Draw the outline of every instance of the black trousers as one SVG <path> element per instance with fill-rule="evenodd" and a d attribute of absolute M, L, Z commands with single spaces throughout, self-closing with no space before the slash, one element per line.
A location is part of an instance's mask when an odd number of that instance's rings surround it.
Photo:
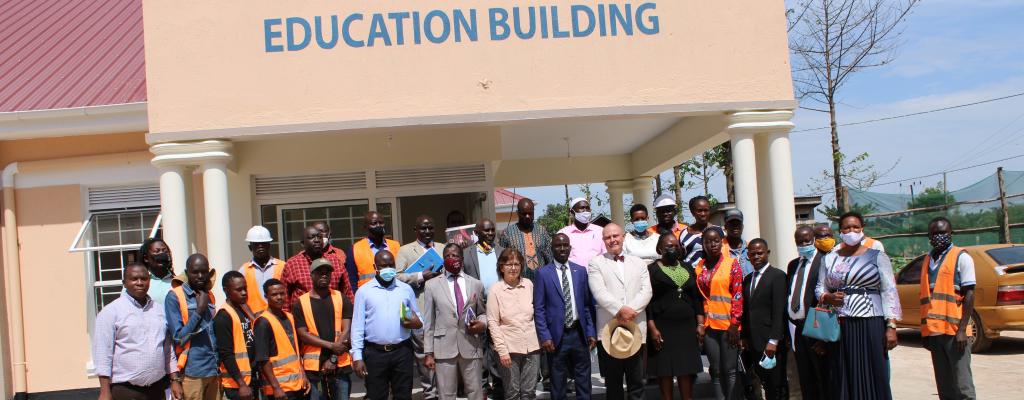
<path fill-rule="evenodd" d="M 629 400 L 641 400 L 645 398 L 644 390 L 645 374 L 644 365 L 646 345 L 642 345 L 637 353 L 626 359 L 617 359 L 606 353 L 603 347 L 599 343 L 598 347 L 599 366 L 605 379 L 606 395 L 607 400 L 623 400 L 628 395 Z M 625 391 L 622 389 L 625 382 Z"/>
<path fill-rule="evenodd" d="M 824 400 L 829 392 L 827 387 L 828 381 L 828 364 L 824 356 L 820 356 L 811 348 L 817 340 L 802 335 L 804 320 L 791 321 L 795 326 L 795 332 L 791 340 L 795 345 L 794 359 L 796 363 L 802 397 L 807 400 Z"/>
<path fill-rule="evenodd" d="M 128 383 L 115 383 L 110 385 L 111 393 L 112 400 L 165 400 L 165 391 L 169 386 L 169 377 L 165 377 L 148 386 L 139 386 Z"/>
<path fill-rule="evenodd" d="M 578 400 L 590 400 L 592 391 L 591 378 L 590 349 L 582 331 L 582 327 L 577 323 L 575 328 L 565 330 L 555 353 L 546 353 L 550 370 L 551 400 L 563 400 L 567 398 L 567 382 L 570 377 L 574 378 L 576 398 Z"/>
<path fill-rule="evenodd" d="M 389 394 L 396 400 L 411 400 L 413 377 L 413 368 L 415 357 L 411 343 L 407 341 L 392 351 L 383 351 L 368 343 L 363 352 L 367 373 L 365 381 L 368 400 L 386 400 Z"/>
<path fill-rule="evenodd" d="M 784 345 L 784 343 L 780 343 L 774 356 L 777 363 L 775 367 L 769 370 L 760 366 L 759 363 L 764 354 L 748 350 L 743 352 L 744 363 L 748 374 L 752 373 L 756 375 L 764 392 L 764 400 L 775 400 L 788 399 L 788 384 L 786 372 L 787 349 Z M 754 398 L 761 398 L 755 394 Z"/>

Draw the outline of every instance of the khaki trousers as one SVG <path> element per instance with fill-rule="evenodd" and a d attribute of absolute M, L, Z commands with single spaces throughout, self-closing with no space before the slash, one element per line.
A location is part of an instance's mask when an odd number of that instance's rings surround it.
<path fill-rule="evenodd" d="M 204 378 L 197 378 L 185 376 L 182 383 L 184 400 L 221 400 L 221 395 L 220 376 Z"/>

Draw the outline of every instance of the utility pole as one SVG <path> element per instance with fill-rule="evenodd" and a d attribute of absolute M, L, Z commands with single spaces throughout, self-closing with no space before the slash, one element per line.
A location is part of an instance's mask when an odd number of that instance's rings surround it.
<path fill-rule="evenodd" d="M 1004 180 L 1003 167 L 997 167 L 997 176 L 999 191 L 1001 214 L 1000 223 L 1001 243 L 1010 243 L 1011 239 L 1009 223 L 1009 219 L 1008 208 L 1006 198 L 1005 185 Z"/>
<path fill-rule="evenodd" d="M 943 187 L 943 204 L 947 206 L 949 198 L 948 192 L 947 179 L 947 172 L 943 172 L 942 189 Z"/>

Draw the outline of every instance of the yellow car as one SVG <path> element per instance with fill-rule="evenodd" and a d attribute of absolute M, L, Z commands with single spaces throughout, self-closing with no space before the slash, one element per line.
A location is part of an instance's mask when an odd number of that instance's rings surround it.
<path fill-rule="evenodd" d="M 965 246 L 964 248 L 973 259 L 975 264 L 977 285 L 975 291 L 974 313 L 970 321 L 973 326 L 976 338 L 972 347 L 972 352 L 977 353 L 983 352 L 989 348 L 993 339 L 999 336 L 1002 330 L 1024 330 L 1024 245 L 1016 244 L 991 245 Z M 897 324 L 902 327 L 920 329 L 920 281 L 924 254 L 910 262 L 896 274 L 896 280 L 904 318 Z"/>

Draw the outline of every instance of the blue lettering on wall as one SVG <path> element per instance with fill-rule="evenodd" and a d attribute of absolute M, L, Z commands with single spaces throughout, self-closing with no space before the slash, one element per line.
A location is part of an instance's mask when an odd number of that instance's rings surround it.
<path fill-rule="evenodd" d="M 342 35 L 343 39 L 348 46 L 356 48 L 364 47 L 365 45 L 364 41 L 360 40 L 356 40 L 351 37 L 350 30 L 351 24 L 355 21 L 363 21 L 363 15 L 359 13 L 349 15 L 343 22 L 342 29 Z"/>
<path fill-rule="evenodd" d="M 282 34 L 280 31 L 275 31 L 273 27 L 282 25 L 282 19 L 264 19 L 265 48 L 265 52 L 280 52 L 284 50 L 282 45 L 273 43 L 273 39 L 281 38 Z"/>
<path fill-rule="evenodd" d="M 490 35 L 491 40 L 496 41 L 504 40 L 508 38 L 510 33 L 507 21 L 508 19 L 508 11 L 502 8 L 492 8 L 488 10 L 489 17 Z"/>
<path fill-rule="evenodd" d="M 637 3 L 627 0 L 607 0 L 603 2 L 586 4 L 579 0 L 577 4 L 492 7 L 485 11 L 473 8 L 408 11 L 394 10 L 384 12 L 302 16 L 263 19 L 264 52 L 271 53 L 305 51 L 314 40 L 320 50 L 336 49 L 340 37 L 345 46 L 353 48 L 422 44 L 424 38 L 433 44 L 478 42 L 480 28 L 485 30 L 485 40 L 493 41 L 518 40 L 538 40 L 588 37 L 596 34 L 603 38 L 610 37 L 660 34 L 661 22 L 656 1 Z"/>
<path fill-rule="evenodd" d="M 291 17 L 286 19 L 287 47 L 288 51 L 298 51 L 307 47 L 311 39 L 311 31 L 309 23 L 305 19 L 297 17 Z M 301 29 L 301 40 L 296 43 L 297 36 L 295 30 L 296 26 Z"/>

